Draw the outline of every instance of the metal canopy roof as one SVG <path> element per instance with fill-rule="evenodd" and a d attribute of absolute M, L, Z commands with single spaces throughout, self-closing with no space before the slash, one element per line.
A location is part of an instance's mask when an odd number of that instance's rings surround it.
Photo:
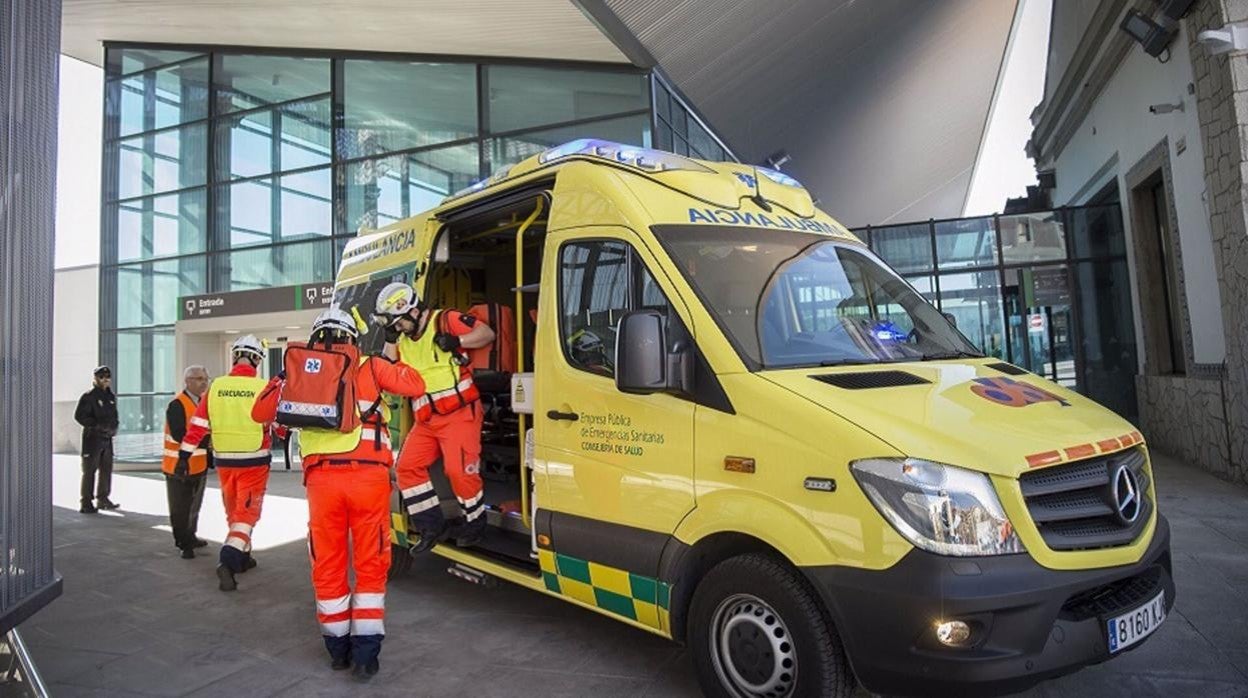
<path fill-rule="evenodd" d="M 791 0 L 771 3 L 754 0 L 576 0 L 636 63 L 652 58 L 745 161 L 757 161 L 782 148 L 793 157 L 784 169 L 804 183 L 830 213 L 851 226 L 961 215 L 986 124 L 1016 8 L 1012 0 Z"/>
<path fill-rule="evenodd" d="M 458 0 L 452 1 L 368 0 L 63 0 L 62 53 L 98 65 L 102 62 L 102 41 L 322 49 L 576 60 L 628 63 L 624 55 L 581 13 L 567 0 Z"/>
<path fill-rule="evenodd" d="M 304 48 L 597 61 L 659 67 L 744 161 L 757 162 L 781 148 L 794 157 L 784 169 L 804 183 L 830 213 L 852 226 L 961 215 L 993 97 L 1018 0 L 590 0 L 460 0 L 453 2 L 394 0 L 210 0 L 64 0 L 62 52 L 94 64 L 102 62 L 102 41 Z"/>

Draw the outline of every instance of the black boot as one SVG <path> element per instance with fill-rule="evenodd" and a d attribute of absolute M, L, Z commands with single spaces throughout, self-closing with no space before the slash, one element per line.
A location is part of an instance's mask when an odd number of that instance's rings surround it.
<path fill-rule="evenodd" d="M 246 561 L 244 563 L 239 573 L 244 573 L 256 567 L 258 563 L 257 562 L 254 557 L 252 557 L 250 553 L 247 553 Z"/>
<path fill-rule="evenodd" d="M 115 510 L 119 508 L 119 505 L 113 502 L 107 497 L 103 497 L 97 499 L 97 506 L 99 510 Z"/>
<path fill-rule="evenodd" d="M 219 590 L 225 592 L 237 590 L 237 583 L 233 571 L 225 565 L 219 564 L 217 567 L 216 572 L 219 582 Z"/>
<path fill-rule="evenodd" d="M 368 681 L 379 672 L 379 662 L 378 658 L 374 657 L 370 660 L 362 663 L 358 662 L 354 664 L 352 675 L 356 680 L 363 681 Z"/>
<path fill-rule="evenodd" d="M 181 559 L 195 559 L 195 554 L 193 549 L 188 547 L 181 550 Z"/>
<path fill-rule="evenodd" d="M 193 544 L 193 548 L 203 548 L 208 546 L 210 544 L 206 540 L 195 538 Z"/>
<path fill-rule="evenodd" d="M 98 513 L 98 509 L 89 502 L 83 502 L 80 507 L 80 513 L 89 514 L 94 514 Z"/>
<path fill-rule="evenodd" d="M 383 635 L 351 635 L 351 652 L 353 663 L 353 677 L 358 681 L 368 681 L 379 672 L 379 664 L 378 657 L 384 637 Z"/>
<path fill-rule="evenodd" d="M 485 535 L 487 523 L 485 516 L 483 514 L 473 521 L 465 523 L 455 531 L 454 536 L 456 543 L 459 547 L 470 547 L 479 544 Z"/>
<path fill-rule="evenodd" d="M 331 669 L 335 671 L 348 670 L 351 666 L 351 643 L 349 637 L 338 637 L 323 635 L 324 642 L 331 659 Z"/>
<path fill-rule="evenodd" d="M 409 553 L 414 556 L 426 552 L 445 539 L 448 529 L 447 522 L 440 517 L 436 518 L 423 516 L 411 516 L 409 520 Z"/>

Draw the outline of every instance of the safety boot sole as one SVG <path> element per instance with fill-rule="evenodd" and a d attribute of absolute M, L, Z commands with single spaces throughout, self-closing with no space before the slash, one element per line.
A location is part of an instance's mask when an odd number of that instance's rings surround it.
<path fill-rule="evenodd" d="M 219 590 L 224 592 L 235 591 L 237 588 L 237 583 L 235 579 L 234 574 L 231 570 L 223 565 L 218 565 L 216 572 L 219 582 Z"/>

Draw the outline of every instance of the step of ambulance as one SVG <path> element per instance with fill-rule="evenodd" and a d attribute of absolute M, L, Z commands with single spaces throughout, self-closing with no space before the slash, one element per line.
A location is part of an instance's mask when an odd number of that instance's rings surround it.
<path fill-rule="evenodd" d="M 450 565 L 447 569 L 447 573 L 457 578 L 467 582 L 491 588 L 497 586 L 497 578 L 482 571 L 461 563 L 455 562 Z"/>
<path fill-rule="evenodd" d="M 489 526 L 480 543 L 465 549 L 517 569 L 536 574 L 540 571 L 537 561 L 531 557 L 531 539 L 528 535 Z"/>

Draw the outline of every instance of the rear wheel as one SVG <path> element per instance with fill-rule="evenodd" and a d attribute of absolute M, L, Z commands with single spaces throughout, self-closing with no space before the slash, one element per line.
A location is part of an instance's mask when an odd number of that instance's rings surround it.
<path fill-rule="evenodd" d="M 688 632 L 701 687 L 705 695 L 735 698 L 781 698 L 795 696 L 822 696 L 848 698 L 856 686 L 839 641 L 823 613 L 812 588 L 794 569 L 766 555 L 750 554 L 729 559 L 714 567 L 699 583 L 690 606 Z"/>

